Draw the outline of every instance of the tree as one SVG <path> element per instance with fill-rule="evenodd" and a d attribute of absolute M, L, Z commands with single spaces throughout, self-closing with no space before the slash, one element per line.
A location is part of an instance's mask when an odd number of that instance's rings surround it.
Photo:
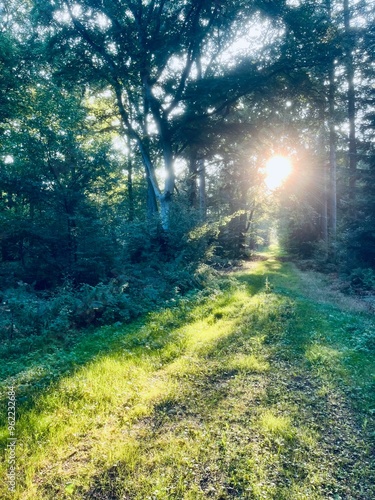
<path fill-rule="evenodd" d="M 109 245 L 110 239 L 99 217 L 100 202 L 96 193 L 103 188 L 107 190 L 117 179 L 112 176 L 115 165 L 109 161 L 109 144 L 105 137 L 98 138 L 90 134 L 86 122 L 86 112 L 80 94 L 56 88 L 50 81 L 39 78 L 24 94 L 22 112 L 14 123 L 8 125 L 6 139 L 2 143 L 2 156 L 6 159 L 0 177 L 2 192 L 2 231 L 1 235 L 3 260 L 19 262 L 24 280 L 45 287 L 57 283 L 66 273 L 79 282 L 85 275 L 85 279 L 94 282 L 101 276 L 105 276 L 111 258 L 105 247 Z"/>
<path fill-rule="evenodd" d="M 347 107 L 349 126 L 349 145 L 348 149 L 349 163 L 349 195 L 351 199 L 355 198 L 357 170 L 357 151 L 356 128 L 356 109 L 355 84 L 354 80 L 355 74 L 353 52 L 355 48 L 355 40 L 353 30 L 351 26 L 351 12 L 349 0 L 343 0 L 344 26 L 344 38 L 345 60 L 347 87 Z"/>
<path fill-rule="evenodd" d="M 58 55 L 60 63 L 55 60 L 55 65 L 65 65 L 65 75 L 74 73 L 83 84 L 90 85 L 97 82 L 112 89 L 116 102 L 123 132 L 139 149 L 149 183 L 161 209 L 161 219 L 164 229 L 168 229 L 168 214 L 175 187 L 174 161 L 186 146 L 181 141 L 184 131 L 192 122 L 201 123 L 212 117 L 225 114 L 241 96 L 253 91 L 254 85 L 259 86 L 274 73 L 275 67 L 268 71 L 264 63 L 257 65 L 245 59 L 230 69 L 230 63 L 219 59 L 223 50 L 232 43 L 239 30 L 243 30 L 256 8 L 247 2 L 237 1 L 230 4 L 216 1 L 154 1 L 144 2 L 120 0 L 116 2 L 89 0 L 77 2 L 64 1 L 54 2 L 36 2 L 35 14 L 39 24 L 50 25 L 48 35 L 40 28 L 40 35 L 46 38 L 51 55 Z M 160 188 L 156 170 L 162 165 L 164 169 L 164 187 Z M 277 55 L 267 61 L 270 68 Z M 156 208 L 149 193 L 150 206 Z"/>

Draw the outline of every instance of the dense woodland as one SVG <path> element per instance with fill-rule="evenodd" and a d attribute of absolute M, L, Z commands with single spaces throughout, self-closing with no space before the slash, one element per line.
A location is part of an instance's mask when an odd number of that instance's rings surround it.
<path fill-rule="evenodd" d="M 0 0 L 0 360 L 0 498 L 6 500 L 369 500 L 375 498 L 375 90 L 375 0 Z"/>
<path fill-rule="evenodd" d="M 250 256 L 258 247 L 268 244 L 275 231 L 288 255 L 307 261 L 317 269 L 342 275 L 348 292 L 368 292 L 375 289 L 375 99 L 374 76 L 375 33 L 373 0 L 242 0 L 227 2 L 216 0 L 33 0 L 5 0 L 0 2 L 0 242 L 1 328 L 8 338 L 127 320 L 207 285 L 213 271 Z M 289 158 L 294 170 L 282 187 L 271 192 L 264 186 L 264 165 L 273 154 Z"/>

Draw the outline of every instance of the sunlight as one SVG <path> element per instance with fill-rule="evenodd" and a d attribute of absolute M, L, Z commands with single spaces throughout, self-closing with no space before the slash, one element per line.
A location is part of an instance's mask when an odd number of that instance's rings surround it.
<path fill-rule="evenodd" d="M 265 179 L 265 183 L 268 189 L 272 190 L 276 189 L 282 185 L 282 184 L 290 174 L 292 170 L 292 166 L 290 162 L 287 158 L 280 156 L 274 156 L 268 160 L 265 170 L 266 175 Z"/>

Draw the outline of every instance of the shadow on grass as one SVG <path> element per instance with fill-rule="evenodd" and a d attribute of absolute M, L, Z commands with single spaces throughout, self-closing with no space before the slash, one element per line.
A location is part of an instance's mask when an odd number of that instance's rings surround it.
<path fill-rule="evenodd" d="M 11 346 L 11 351 L 16 353 L 9 357 L 0 369 L 0 377 L 3 393 L 0 402 L 4 403 L 7 397 L 5 393 L 9 385 L 14 385 L 17 393 L 17 405 L 21 404 L 23 410 L 29 409 L 34 406 L 34 401 L 50 386 L 58 383 L 61 378 L 73 373 L 85 365 L 106 355 L 126 349 L 130 350 L 142 347 L 148 343 L 149 331 L 155 331 L 155 323 L 159 322 L 160 333 L 168 329 L 175 329 L 195 320 L 193 312 L 194 302 L 192 298 L 193 305 L 188 307 L 173 307 L 150 313 L 128 324 L 122 325 L 106 326 L 67 333 L 66 337 L 47 335 L 45 337 L 25 338 L 18 339 L 16 346 Z M 5 425 L 5 420 L 0 423 Z M 160 340 L 162 342 L 162 334 Z"/>
<path fill-rule="evenodd" d="M 123 338 L 127 339 L 126 350 L 145 346 L 148 342 L 148 337 L 144 330 L 155 331 L 155 323 L 160 322 L 159 328 L 161 340 L 165 331 L 179 328 L 198 319 L 195 310 L 199 309 L 193 296 L 188 302 L 184 301 L 174 307 L 151 312 L 125 325 L 107 326 L 100 328 L 91 328 L 81 331 L 41 336 L 26 337 L 14 340 L 14 344 L 7 346 L 3 343 L 2 350 L 2 356 L 6 361 L 0 367 L 0 405 L 6 401 L 6 393 L 8 386 L 14 384 L 17 390 L 17 403 L 24 405 L 24 409 L 33 407 L 33 401 L 49 387 L 55 384 L 63 377 L 74 372 L 88 363 L 105 355 L 124 349 Z M 264 287 L 265 279 L 263 274 L 249 276 L 238 276 L 238 282 L 246 283 L 249 294 L 254 296 Z M 211 298 L 207 298 L 205 314 L 210 315 L 210 309 L 216 307 L 214 303 L 209 304 Z M 167 310 L 167 319 L 162 317 Z M 268 266 L 268 262 L 264 262 L 264 266 Z M 0 426 L 4 423 L 0 419 Z"/>
<path fill-rule="evenodd" d="M 312 342 L 307 320 L 313 313 L 312 304 L 305 303 L 292 310 L 290 298 L 270 294 L 261 296 L 262 306 L 267 311 L 261 314 L 249 308 L 245 322 L 243 315 L 237 317 L 224 337 L 214 339 L 197 355 L 201 370 L 197 373 L 178 374 L 180 387 L 179 397 L 167 397 L 155 403 L 152 414 L 143 421 L 144 433 L 139 440 L 141 453 L 138 458 L 136 474 L 153 477 L 155 470 L 147 460 L 155 450 L 155 438 L 168 435 L 177 425 L 177 438 L 185 442 L 190 438 L 183 435 L 184 423 L 192 420 L 208 425 L 209 436 L 213 437 L 212 459 L 218 469 L 224 497 L 258 498 L 256 491 L 249 493 L 249 484 L 260 482 L 259 477 L 263 474 L 271 486 L 267 498 L 290 499 L 289 492 L 305 483 L 319 460 L 325 465 L 326 471 L 318 486 L 325 496 L 316 498 L 328 498 L 335 490 L 345 495 L 345 485 L 335 473 L 338 458 L 345 464 L 345 481 L 350 482 L 351 494 L 364 480 L 366 496 L 357 496 L 367 500 L 370 488 L 366 486 L 372 479 L 359 474 L 352 480 L 346 478 L 346 471 L 354 467 L 358 454 L 351 444 L 338 451 L 334 444 L 342 429 L 331 430 L 337 411 L 322 394 L 321 371 L 306 363 L 306 355 Z M 165 369 L 187 353 L 183 343 L 169 353 L 169 347 L 179 343 L 179 328 L 211 314 L 214 309 L 224 309 L 230 300 L 230 293 L 208 304 L 195 306 L 190 303 L 181 308 L 152 314 L 124 327 L 108 327 L 87 333 L 73 345 L 73 354 L 65 364 L 50 360 L 46 367 L 55 366 L 56 376 L 52 381 L 42 377 L 40 387 L 35 388 L 36 377 L 30 381 L 23 394 L 34 397 L 26 401 L 21 411 L 31 408 L 48 385 L 88 363 L 109 354 L 115 356 L 122 351 L 144 352 L 150 358 L 168 353 L 160 369 Z M 115 467 L 111 466 L 94 478 L 89 493 L 77 492 L 83 498 L 143 498 L 136 494 L 136 484 L 131 492 L 134 470 L 129 471 L 128 464 L 119 462 Z M 237 276 L 238 281 L 246 285 L 250 300 L 264 290 L 266 277 L 283 284 L 282 279 L 275 280 L 281 269 L 280 261 L 263 262 L 258 271 L 249 275 Z M 267 433 L 258 426 L 262 411 L 272 411 L 277 422 L 280 411 L 289 415 L 296 430 L 292 428 L 289 437 L 276 429 Z M 266 368 L 260 373 L 245 366 L 234 368 L 228 361 L 228 356 L 247 355 L 251 353 L 260 358 L 264 356 L 270 361 L 270 372 Z M 161 477 L 172 463 L 181 477 L 170 476 L 169 482 L 173 483 L 191 480 L 189 467 L 175 464 L 173 455 L 160 458 L 159 471 Z M 198 446 L 195 458 L 201 467 L 196 479 L 204 491 L 210 481 L 214 486 L 215 477 L 208 476 L 205 467 L 207 463 L 207 449 Z M 328 433 L 329 438 L 322 438 L 318 448 L 304 433 L 304 427 L 318 429 L 321 434 Z M 265 457 L 258 471 L 251 472 L 250 460 L 256 460 L 259 452 L 263 452 Z M 230 413 L 229 399 L 234 403 L 242 398 L 244 405 L 236 412 Z M 46 484 L 46 494 L 51 496 L 56 494 L 56 486 Z M 261 378 L 264 384 L 254 400 L 254 391 Z M 229 318 L 213 314 L 213 321 L 224 321 Z M 232 428 L 226 430 L 222 423 L 230 419 Z M 167 498 L 183 498 L 178 493 Z M 239 434 L 234 432 L 236 426 L 242 430 Z M 350 431 L 353 424 L 351 420 L 346 432 Z M 55 351 L 56 359 L 63 351 Z M 328 455 L 325 459 L 319 447 Z M 304 382 L 311 377 L 312 382 Z"/>
<path fill-rule="evenodd" d="M 97 360 L 109 354 L 115 360 L 118 354 L 124 351 L 133 353 L 135 359 L 144 360 L 144 356 L 151 360 L 156 356 L 159 361 L 163 359 L 161 370 L 173 364 L 176 358 L 183 356 L 186 352 L 186 346 L 181 341 L 179 328 L 183 327 L 192 322 L 196 322 L 200 316 L 206 318 L 210 313 L 213 326 L 220 321 L 228 305 L 233 304 L 232 292 L 215 298 L 216 300 L 196 307 L 186 304 L 187 309 L 183 311 L 168 310 L 158 314 L 152 314 L 147 322 L 139 321 L 132 325 L 121 330 L 116 330 L 109 328 L 102 329 L 92 335 L 86 342 L 91 342 L 91 354 L 96 353 L 96 357 L 92 355 L 88 361 Z M 212 373 L 204 379 L 199 377 L 190 382 L 190 390 L 199 394 L 199 399 L 203 401 L 207 408 L 214 408 L 228 395 L 225 387 L 221 385 L 222 380 L 232 377 L 236 371 L 231 369 L 230 373 Z M 39 424 L 39 411 L 42 416 L 44 409 L 37 406 L 38 399 L 44 391 L 42 386 L 37 393 L 33 393 L 33 398 L 23 405 L 20 411 L 25 412 L 37 408 L 35 418 L 28 427 L 27 431 L 30 435 L 34 435 L 33 423 Z M 175 411 L 176 401 L 166 399 L 160 405 L 160 410 L 157 404 L 154 410 L 155 414 L 165 414 L 165 407 L 170 411 Z M 214 308 L 220 310 L 220 319 L 215 320 L 215 315 L 211 314 Z M 46 495 L 50 495 L 55 491 L 46 485 Z M 60 379 L 65 375 L 73 375 L 73 370 L 60 374 Z M 237 319 L 231 328 L 236 329 L 241 319 Z M 215 342 L 211 342 L 209 351 L 215 350 Z M 84 350 L 85 340 L 83 340 L 78 349 Z M 100 349 L 101 341 L 105 341 L 104 350 Z M 160 423 L 153 423 L 152 427 L 158 427 Z M 234 332 L 228 330 L 228 337 Z M 74 367 L 78 369 L 86 363 Z M 213 386 L 217 387 L 215 391 L 211 391 Z M 169 348 L 178 345 L 176 349 Z M 234 311 L 235 317 L 238 312 Z"/>
<path fill-rule="evenodd" d="M 309 345 L 309 336 L 299 337 L 297 350 L 293 344 L 285 341 L 288 336 L 295 340 L 301 325 L 295 315 L 284 316 L 278 322 L 276 347 L 269 340 L 274 335 L 275 323 L 270 306 L 269 314 L 259 320 L 251 320 L 242 330 L 240 321 L 234 324 L 229 334 L 215 341 L 205 350 L 201 360 L 206 370 L 195 376 L 181 379 L 181 395 L 177 398 L 169 398 L 154 406 L 154 414 L 144 422 L 147 432 L 142 434 L 139 459 L 135 471 L 129 472 L 125 462 L 109 468 L 93 478 L 91 489 L 82 495 L 84 499 L 103 498 L 142 498 L 142 494 L 149 495 L 151 491 L 140 492 L 136 490 L 146 478 L 150 483 L 168 475 L 166 482 L 171 499 L 185 498 L 185 493 L 199 484 L 201 498 L 229 498 L 290 500 L 296 498 L 355 498 L 366 500 L 374 493 L 368 460 L 370 455 L 357 445 L 362 438 L 344 401 L 341 407 L 322 394 L 322 381 L 319 375 L 306 365 L 305 353 Z M 158 442 L 168 436 L 181 442 L 192 440 L 181 431 L 189 427 L 192 422 L 197 422 L 198 429 L 204 426 L 210 437 L 210 458 L 206 455 L 205 442 L 199 443 L 200 435 L 196 438 L 197 443 L 192 456 L 182 464 L 174 461 L 174 474 L 168 472 L 173 456 L 161 446 L 157 468 L 147 461 L 149 456 L 158 452 Z M 255 356 L 269 355 L 270 370 L 234 369 L 228 365 L 228 356 L 246 354 L 255 351 Z M 281 345 L 288 352 L 287 361 L 278 357 L 276 348 Z M 199 472 L 192 473 L 187 464 L 190 458 L 192 464 L 199 464 Z M 262 290 L 261 279 L 254 286 Z M 358 467 L 363 460 L 363 471 Z M 220 469 L 215 475 L 210 470 Z"/>
<path fill-rule="evenodd" d="M 20 339 L 18 356 L 13 356 L 0 368 L 1 392 L 0 403 L 5 405 L 7 400 L 7 388 L 14 384 L 19 414 L 32 410 L 41 395 L 57 386 L 60 380 L 75 373 L 83 367 L 108 355 L 115 356 L 120 353 L 142 350 L 149 356 L 159 355 L 163 351 L 167 351 L 169 346 L 174 345 L 179 334 L 179 329 L 195 321 L 201 317 L 209 316 L 214 308 L 225 307 L 232 294 L 230 289 L 212 300 L 210 296 L 205 299 L 192 297 L 188 300 L 183 300 L 176 306 L 149 313 L 129 324 L 88 329 L 84 331 L 68 333 L 64 338 L 57 339 L 52 336 L 35 337 L 35 345 L 30 348 L 32 339 Z M 178 349 L 164 362 L 171 362 L 182 353 Z M 3 412 L 0 417 L 0 425 L 5 428 L 7 423 Z M 0 444 L 4 445 L 6 437 L 4 432 Z"/>

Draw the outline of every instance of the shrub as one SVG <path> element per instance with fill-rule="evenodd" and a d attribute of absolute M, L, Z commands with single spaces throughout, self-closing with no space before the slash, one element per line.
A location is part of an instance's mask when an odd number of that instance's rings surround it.
<path fill-rule="evenodd" d="M 3 338 L 11 339 L 15 337 L 38 335 L 49 333 L 64 335 L 70 330 L 83 328 L 93 325 L 99 325 L 130 321 L 140 315 L 163 305 L 171 299 L 176 300 L 193 290 L 206 288 L 209 293 L 224 286 L 216 272 L 206 265 L 186 267 L 175 261 L 158 266 L 140 266 L 133 269 L 133 273 L 126 282 L 125 277 L 114 279 L 107 283 L 100 283 L 94 286 L 86 284 L 76 287 L 70 279 L 66 279 L 62 285 L 49 295 L 35 292 L 30 285 L 20 282 L 16 288 L 9 289 L 3 294 L 0 310 L 0 325 Z"/>
<path fill-rule="evenodd" d="M 32 290 L 30 286 L 20 281 L 17 288 L 12 288 L 5 291 L 2 300 L 1 321 L 3 325 L 5 334 L 7 332 L 9 339 L 20 333 L 24 335 L 40 334 L 48 324 L 49 314 L 48 307 L 48 303 L 44 300 L 38 297 Z"/>
<path fill-rule="evenodd" d="M 351 287 L 355 292 L 368 291 L 375 291 L 375 273 L 373 269 L 369 268 L 356 268 L 351 272 L 349 277 L 350 281 Z"/>

